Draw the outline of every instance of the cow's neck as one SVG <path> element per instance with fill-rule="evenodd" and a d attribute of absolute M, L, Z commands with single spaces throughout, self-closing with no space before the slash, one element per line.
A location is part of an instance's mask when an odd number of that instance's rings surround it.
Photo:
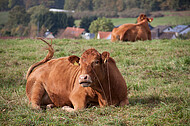
<path fill-rule="evenodd" d="M 148 25 L 148 21 L 146 20 L 143 21 L 137 24 L 142 26 L 145 27 L 146 30 L 150 30 Z"/>
<path fill-rule="evenodd" d="M 114 89 L 115 88 L 117 88 L 117 82 L 116 84 L 117 77 L 114 75 L 116 71 L 116 75 L 117 74 L 118 74 L 117 72 L 119 72 L 115 65 L 112 64 L 111 66 L 111 64 L 107 67 L 110 68 L 106 70 L 105 73 L 106 75 L 104 79 L 102 80 L 100 80 L 101 86 L 99 83 L 99 87 L 98 85 L 95 90 L 100 94 L 97 95 L 99 95 L 98 97 L 103 100 L 105 105 L 110 104 L 108 105 L 114 104 L 115 98 L 113 95 L 116 93 Z"/>

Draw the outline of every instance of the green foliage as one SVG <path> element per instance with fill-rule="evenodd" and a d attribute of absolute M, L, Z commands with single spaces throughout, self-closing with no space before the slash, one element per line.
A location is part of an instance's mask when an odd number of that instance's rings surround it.
<path fill-rule="evenodd" d="M 0 11 L 5 11 L 9 9 L 8 6 L 8 0 L 0 0 Z"/>
<path fill-rule="evenodd" d="M 79 2 L 77 7 L 76 10 L 81 11 L 82 11 L 91 10 L 89 11 L 93 10 L 92 1 L 93 0 L 80 0 L 80 2 Z"/>
<path fill-rule="evenodd" d="M 67 27 L 68 26 L 72 27 L 74 25 L 74 21 L 75 21 L 73 17 L 72 16 L 66 17 L 68 16 L 64 13 L 56 13 L 50 12 L 47 10 L 49 9 L 44 6 L 40 5 L 41 6 L 36 6 L 29 9 L 28 12 L 29 13 L 31 14 L 31 19 L 30 23 L 32 24 L 36 24 L 36 26 L 39 22 L 39 27 L 42 28 L 42 26 L 43 26 L 48 29 L 54 34 L 56 34 L 58 30 L 58 29 L 62 29 Z"/>
<path fill-rule="evenodd" d="M 54 58 L 58 58 L 63 56 L 76 55 L 80 57 L 85 50 L 91 48 L 95 48 L 101 53 L 105 51 L 110 52 L 110 56 L 116 61 L 116 64 L 127 83 L 129 94 L 128 96 L 130 104 L 128 106 L 120 107 L 107 106 L 102 108 L 98 107 L 93 107 L 70 113 L 64 111 L 60 108 L 55 108 L 48 110 L 43 110 L 39 111 L 31 109 L 31 107 L 28 103 L 28 99 L 26 95 L 26 84 L 25 75 L 29 67 L 33 64 L 41 60 L 46 56 L 47 52 L 42 49 L 45 44 L 39 40 L 27 39 L 22 40 L 18 39 L 0 40 L 0 121 L 0 125 L 131 125 L 145 125 L 149 126 L 156 125 L 190 125 L 190 101 L 189 97 L 190 83 L 189 76 L 190 78 L 190 40 L 182 40 L 178 39 L 174 40 L 159 40 L 130 42 L 119 42 L 113 43 L 108 40 L 85 40 L 81 39 L 77 40 L 63 39 L 53 39 L 53 46 L 55 50 Z"/>
<path fill-rule="evenodd" d="M 39 5 L 39 0 L 24 0 L 25 5 L 26 9 L 32 8 L 33 7 Z M 32 12 L 36 13 L 35 12 L 35 11 L 39 11 L 38 10 L 36 10 Z"/>
<path fill-rule="evenodd" d="M 64 9 L 69 10 L 75 10 L 77 7 L 80 0 L 65 0 Z"/>
<path fill-rule="evenodd" d="M 128 10 L 132 8 L 137 8 L 150 11 L 171 10 L 178 10 L 176 11 L 183 10 L 189 10 L 190 8 L 190 1 L 186 0 L 142 0 L 144 1 L 136 0 L 90 0 L 39 0 L 1 0 L 0 3 L 0 10 L 2 10 L 4 11 L 12 8 L 17 5 L 21 6 L 25 6 L 26 9 L 28 9 L 34 6 L 40 5 L 40 4 L 45 6 L 49 8 L 56 8 L 69 10 L 82 11 L 110 11 L 121 12 L 124 10 Z"/>
<path fill-rule="evenodd" d="M 30 23 L 33 24 L 37 24 L 38 21 L 40 17 L 41 16 L 49 12 L 48 8 L 44 7 L 46 6 L 40 5 L 39 6 L 35 6 L 31 8 L 27 11 L 31 16 L 30 17 Z"/>
<path fill-rule="evenodd" d="M 43 25 L 52 32 L 54 33 L 52 34 L 56 34 L 58 30 L 58 29 L 62 29 L 67 27 L 68 26 L 73 26 L 74 24 L 74 19 L 71 17 L 67 18 L 67 15 L 64 13 L 56 13 L 49 12 L 45 13 L 46 14 L 40 16 L 39 19 L 39 23 L 41 28 L 42 26 Z"/>
<path fill-rule="evenodd" d="M 30 20 L 30 15 L 26 13 L 26 11 L 23 7 L 19 6 L 15 6 L 14 8 L 9 11 L 9 17 L 8 21 L 10 26 L 13 27 L 21 24 L 22 25 L 27 26 Z"/>
<path fill-rule="evenodd" d="M 68 16 L 67 19 L 67 26 L 69 27 L 73 27 L 75 24 L 75 18 L 74 20 L 73 16 Z"/>
<path fill-rule="evenodd" d="M 99 30 L 100 31 L 112 31 L 112 30 L 114 26 L 110 19 L 108 19 L 104 17 L 103 18 L 99 18 L 91 23 L 90 28 L 89 26 L 89 30 L 92 34 L 93 33 L 97 34 Z"/>
<path fill-rule="evenodd" d="M 80 28 L 84 28 L 86 32 L 89 32 L 89 28 L 92 21 L 96 20 L 98 18 L 96 16 L 92 16 L 90 17 L 85 17 L 81 19 L 80 24 Z"/>
<path fill-rule="evenodd" d="M 8 0 L 9 2 L 8 7 L 11 8 L 15 7 L 16 6 L 24 6 L 24 4 L 23 0 Z"/>

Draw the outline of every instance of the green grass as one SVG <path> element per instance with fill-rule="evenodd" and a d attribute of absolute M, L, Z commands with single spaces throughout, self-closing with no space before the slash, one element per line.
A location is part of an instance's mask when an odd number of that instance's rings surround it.
<path fill-rule="evenodd" d="M 152 26 L 163 25 L 189 25 L 190 23 L 190 16 L 181 17 L 177 16 L 165 16 L 167 17 L 154 18 L 153 22 L 151 24 Z"/>
<path fill-rule="evenodd" d="M 160 25 L 181 25 L 179 24 L 189 25 L 190 23 L 190 16 L 178 17 L 180 16 L 168 16 L 164 17 L 154 18 L 152 22 L 151 23 L 152 26 L 154 27 Z M 127 23 L 136 23 L 137 18 L 113 18 L 111 19 L 113 23 L 115 26 Z"/>
<path fill-rule="evenodd" d="M 57 39 L 53 40 L 53 44 L 55 51 L 54 58 L 71 55 L 75 55 L 80 56 L 86 49 L 95 48 L 100 52 L 109 51 L 111 55 L 116 61 L 117 65 L 125 79 L 129 90 L 129 105 L 124 107 L 115 107 L 111 106 L 102 108 L 96 107 L 89 108 L 72 113 L 65 112 L 59 108 L 54 108 L 50 110 L 37 111 L 32 109 L 28 104 L 28 100 L 25 93 L 26 82 L 25 77 L 28 68 L 34 63 L 44 58 L 47 52 L 42 49 L 45 45 L 42 41 L 28 39 L 22 40 L 16 39 L 14 40 L 0 40 L 0 125 L 189 125 L 190 123 L 190 44 L 190 40 L 158 40 L 133 42 L 120 42 L 112 43 L 108 40 L 83 40 Z"/>
<path fill-rule="evenodd" d="M 190 14 L 189 16 L 190 11 L 163 11 L 161 12 L 151 12 L 154 13 L 161 13 L 165 16 L 164 17 L 154 18 L 153 22 L 151 22 L 151 24 L 154 28 L 155 27 L 159 25 L 174 25 L 172 26 L 179 25 L 189 25 L 190 23 Z M 137 18 L 110 18 L 114 25 L 115 26 L 128 23 L 136 23 Z M 76 20 L 75 22 L 76 26 L 79 26 L 81 20 Z"/>
<path fill-rule="evenodd" d="M 112 23 L 113 21 L 114 26 L 115 26 L 128 23 L 136 23 L 137 18 L 111 18 Z"/>
<path fill-rule="evenodd" d="M 7 23 L 8 19 L 9 12 L 0 12 L 0 24 L 4 24 Z"/>

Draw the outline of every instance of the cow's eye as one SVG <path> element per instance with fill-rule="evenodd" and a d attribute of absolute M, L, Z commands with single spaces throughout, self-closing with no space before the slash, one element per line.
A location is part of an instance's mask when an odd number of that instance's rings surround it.
<path fill-rule="evenodd" d="M 99 61 L 94 61 L 94 64 L 97 65 L 99 64 Z"/>

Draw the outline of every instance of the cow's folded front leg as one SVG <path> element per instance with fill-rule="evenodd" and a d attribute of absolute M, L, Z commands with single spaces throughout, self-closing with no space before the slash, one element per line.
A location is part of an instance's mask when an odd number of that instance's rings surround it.
<path fill-rule="evenodd" d="M 70 101 L 71 101 L 74 108 L 74 109 L 68 106 L 64 106 L 62 109 L 67 111 L 70 112 L 71 112 L 84 109 L 86 106 L 86 95 L 80 92 L 76 91 L 76 92 L 71 94 L 70 97 Z"/>

